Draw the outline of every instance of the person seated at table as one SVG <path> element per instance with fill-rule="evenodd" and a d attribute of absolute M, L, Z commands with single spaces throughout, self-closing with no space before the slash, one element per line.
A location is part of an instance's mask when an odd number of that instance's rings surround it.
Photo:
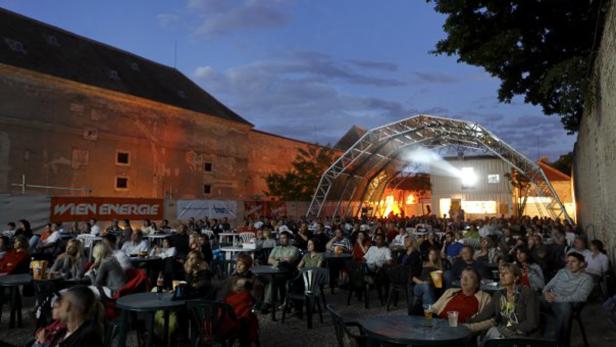
<path fill-rule="evenodd" d="M 111 250 L 112 254 L 116 259 L 119 263 L 124 271 L 132 268 L 133 267 L 129 257 L 123 252 L 117 248 L 117 239 L 115 235 L 111 234 L 106 234 L 108 235 L 103 236 L 103 240 L 102 242 L 106 244 L 109 248 Z"/>
<path fill-rule="evenodd" d="M 498 258 L 502 257 L 494 245 L 493 241 L 488 237 L 482 237 L 480 243 L 480 247 L 479 251 L 475 252 L 473 257 L 476 261 L 481 262 L 485 264 L 493 264 L 498 262 Z"/>
<path fill-rule="evenodd" d="M 148 219 L 145 219 L 142 227 L 140 230 L 142 231 L 143 235 L 148 235 L 157 233 L 158 231 L 155 223 Z"/>
<path fill-rule="evenodd" d="M 272 249 L 277 246 L 276 245 L 276 241 L 272 236 L 272 232 L 270 227 L 265 227 L 263 230 L 263 238 L 264 238 L 260 246 L 261 248 L 268 249 Z"/>
<path fill-rule="evenodd" d="M 59 309 L 60 305 L 60 300 L 58 298 L 51 303 L 52 309 L 51 316 L 52 322 L 47 326 L 37 329 L 34 334 L 34 343 L 29 347 L 51 347 L 58 346 L 59 342 L 63 339 L 67 331 L 66 325 L 60 321 L 60 313 Z"/>
<path fill-rule="evenodd" d="M 13 222 L 9 222 L 7 223 L 7 227 L 2 233 L 2 234 L 10 239 L 12 239 L 17 231 L 17 228 L 15 223 Z"/>
<path fill-rule="evenodd" d="M 588 274 L 592 275 L 597 283 L 609 270 L 609 260 L 605 253 L 603 242 L 595 239 L 590 242 L 590 249 L 591 253 L 587 256 L 585 258 L 586 267 L 585 270 Z"/>
<path fill-rule="evenodd" d="M 289 266 L 296 262 L 299 256 L 299 252 L 297 248 L 289 244 L 289 237 L 290 237 L 288 232 L 281 232 L 279 240 L 281 245 L 274 247 L 270 253 L 268 260 L 268 264 L 278 267 L 279 266 Z"/>
<path fill-rule="evenodd" d="M 316 223 L 312 238 L 315 242 L 316 249 L 320 252 L 325 252 L 327 243 L 328 243 L 329 239 L 329 238 L 325 231 L 324 225 L 321 223 Z"/>
<path fill-rule="evenodd" d="M 323 253 L 317 252 L 315 248 L 315 243 L 313 239 L 309 239 L 307 245 L 307 251 L 299 263 L 297 267 L 298 269 L 309 268 L 317 268 L 322 266 L 324 259 Z"/>
<path fill-rule="evenodd" d="M 402 248 L 404 247 L 406 238 L 409 236 L 404 226 L 398 228 L 398 232 L 396 236 L 393 239 L 390 245 L 391 248 Z"/>
<path fill-rule="evenodd" d="M 81 242 L 75 239 L 70 239 L 66 245 L 65 252 L 61 254 L 57 257 L 50 270 L 51 273 L 59 274 L 66 279 L 81 279 L 84 273 L 86 264 L 86 260 L 83 255 L 81 247 Z"/>
<path fill-rule="evenodd" d="M 534 261 L 530 254 L 530 252 L 527 248 L 523 247 L 518 247 L 516 251 L 516 263 L 521 271 L 520 284 L 530 288 L 538 293 L 544 286 L 545 282 L 542 269 Z"/>
<path fill-rule="evenodd" d="M 124 285 L 127 279 L 125 272 L 117 259 L 113 256 L 112 251 L 107 244 L 103 242 L 99 242 L 94 246 L 92 254 L 94 262 L 86 274 L 90 278 L 93 285 L 92 290 L 96 292 L 98 296 L 103 294 L 110 298 L 113 297 L 114 293 Z M 100 293 L 98 288 L 102 288 L 104 293 Z"/>
<path fill-rule="evenodd" d="M 149 251 L 149 245 L 148 241 L 144 239 L 140 229 L 133 231 L 131 236 L 131 240 L 124 243 L 121 249 L 126 255 L 133 256 L 144 254 L 147 254 Z"/>
<path fill-rule="evenodd" d="M 263 295 L 263 285 L 258 278 L 250 269 L 253 265 L 253 259 L 247 253 L 239 253 L 236 258 L 235 270 L 233 272 L 224 282 L 222 288 L 219 293 L 218 298 L 223 299 L 227 296 L 239 290 L 245 290 L 250 292 L 253 298 L 258 299 L 262 299 Z"/>
<path fill-rule="evenodd" d="M 101 229 L 99 225 L 96 223 L 99 221 L 95 220 L 97 219 L 91 218 L 89 222 L 89 233 L 94 236 L 100 236 L 101 234 Z"/>
<path fill-rule="evenodd" d="M 432 272 L 437 271 L 442 271 L 443 269 L 439 252 L 437 249 L 431 249 L 428 254 L 427 258 L 422 265 L 420 276 L 414 276 L 410 279 L 413 283 L 413 292 L 414 296 L 413 298 L 412 311 L 420 303 L 423 305 L 430 305 L 434 303 L 435 299 L 435 288 L 439 283 L 434 284 Z"/>
<path fill-rule="evenodd" d="M 450 262 L 457 258 L 462 250 L 464 246 L 462 242 L 456 239 L 456 235 L 452 232 L 447 232 L 445 235 L 445 241 L 442 247 L 441 254 L 442 257 L 449 260 Z"/>
<path fill-rule="evenodd" d="M 23 236 L 30 246 L 27 247 L 31 248 L 29 243 L 30 243 L 31 240 L 33 243 L 32 247 L 33 246 L 38 242 L 38 236 L 34 235 L 29 222 L 24 219 L 20 219 L 18 225 L 19 223 L 19 227 L 15 232 L 13 237 L 19 236 Z"/>
<path fill-rule="evenodd" d="M 370 247 L 364 256 L 364 259 L 369 270 L 373 272 L 377 272 L 387 265 L 391 265 L 393 260 L 391 254 L 391 250 L 386 246 L 385 241 L 385 237 L 383 233 L 379 233 L 375 235 L 375 245 Z"/>
<path fill-rule="evenodd" d="M 118 239 L 118 245 L 122 247 L 123 243 L 131 239 L 132 233 L 133 233 L 133 229 L 130 223 L 130 220 L 126 219 L 125 218 L 122 222 L 122 227 L 121 225 L 122 232 Z"/>
<path fill-rule="evenodd" d="M 305 223 L 301 223 L 297 234 L 295 240 L 295 244 L 298 249 L 305 250 L 307 249 L 307 243 L 310 238 L 312 238 L 312 234 L 308 228 L 307 224 Z"/>
<path fill-rule="evenodd" d="M 121 235 L 122 234 L 122 230 L 119 225 L 119 221 L 116 219 L 114 219 L 111 224 L 110 226 L 105 229 L 105 235 L 109 234 L 113 235 L 117 237 Z"/>
<path fill-rule="evenodd" d="M 211 282 L 212 278 L 212 274 L 209 270 L 208 263 L 204 261 L 203 256 L 201 252 L 192 250 L 188 254 L 184 265 L 185 279 L 191 289 L 190 296 L 197 298 L 213 299 L 214 295 L 214 289 Z"/>
<path fill-rule="evenodd" d="M 189 249 L 192 251 L 197 251 L 201 253 L 203 258 L 206 262 L 211 263 L 213 257 L 213 253 L 209 242 L 209 238 L 207 236 L 196 233 L 192 233 L 190 236 L 190 244 Z"/>
<path fill-rule="evenodd" d="M 172 228 L 167 219 L 163 219 L 159 228 L 159 230 L 160 230 L 167 233 L 170 232 Z"/>
<path fill-rule="evenodd" d="M 353 261 L 363 261 L 365 255 L 369 249 L 371 244 L 371 240 L 369 239 L 364 231 L 358 231 L 356 234 L 356 238 L 355 242 L 353 246 Z"/>
<path fill-rule="evenodd" d="M 558 271 L 556 275 L 544 286 L 542 304 L 554 313 L 556 320 L 556 337 L 559 345 L 565 346 L 569 346 L 569 338 L 571 327 L 571 316 L 574 305 L 582 303 L 586 301 L 592 290 L 594 285 L 592 277 L 584 271 L 585 265 L 585 259 L 583 255 L 576 252 L 572 252 L 567 255 L 566 262 L 566 267 Z"/>
<path fill-rule="evenodd" d="M 8 236 L 4 235 L 0 236 L 0 260 L 3 258 L 10 247 L 10 239 Z"/>
<path fill-rule="evenodd" d="M 57 230 L 55 224 L 49 223 L 41 234 L 35 249 L 33 256 L 35 256 L 38 258 L 49 258 L 49 260 L 53 259 L 52 257 L 54 254 L 56 247 L 58 243 L 61 239 L 61 235 L 59 230 Z"/>
<path fill-rule="evenodd" d="M 353 250 L 350 242 L 348 238 L 344 237 L 344 235 L 341 229 L 337 228 L 334 236 L 326 245 L 326 250 L 335 254 L 338 248 L 341 253 L 349 253 Z"/>
<path fill-rule="evenodd" d="M 474 249 L 469 246 L 464 246 L 460 252 L 460 257 L 454 260 L 450 270 L 445 272 L 445 280 L 446 288 L 451 287 L 453 282 L 459 281 L 462 272 L 466 267 L 470 266 L 476 269 L 479 274 L 483 277 L 487 277 L 488 275 L 487 270 L 484 265 L 484 264 L 474 260 L 473 257 L 474 253 Z"/>
<path fill-rule="evenodd" d="M 185 259 L 190 250 L 190 238 L 188 234 L 188 226 L 185 224 L 181 224 L 177 229 L 175 233 L 171 238 L 173 243 L 176 248 L 178 259 Z"/>
<path fill-rule="evenodd" d="M 482 309 L 480 313 L 468 320 L 468 323 L 477 323 L 472 326 L 475 331 L 480 331 L 487 330 L 484 340 L 533 336 L 537 334 L 539 326 L 539 303 L 536 294 L 529 288 L 519 285 L 521 272 L 517 265 L 509 263 L 505 263 L 500 268 L 500 284 L 503 288 L 494 294 L 489 304 Z"/>
<path fill-rule="evenodd" d="M 489 303 L 491 299 L 490 295 L 480 290 L 480 275 L 473 267 L 468 267 L 463 270 L 460 282 L 461 288 L 453 288 L 447 289 L 433 305 L 433 312 L 441 318 L 448 319 L 448 312 L 454 311 L 458 311 L 458 323 L 465 323 L 484 309 Z M 476 331 L 480 328 L 474 324 L 468 324 L 467 327 L 472 331 Z"/>
<path fill-rule="evenodd" d="M 58 346 L 63 347 L 103 347 L 103 316 L 104 308 L 93 292 L 87 286 L 76 286 L 69 289 L 63 293 L 57 305 L 59 321 L 65 325 L 67 330 L 66 334 L 59 343 Z"/>
<path fill-rule="evenodd" d="M 28 244 L 24 237 L 20 235 L 14 237 L 13 244 L 13 248 L 8 250 L 5 255 L 0 261 L 0 273 L 14 274 L 21 273 L 26 273 L 29 271 L 29 267 L 30 255 L 28 251 Z"/>
<path fill-rule="evenodd" d="M 173 247 L 173 243 L 171 239 L 169 238 L 163 238 L 161 244 L 162 242 L 162 246 L 155 245 L 151 250 L 150 252 L 150 256 L 155 256 L 159 257 L 163 259 L 164 259 L 177 256 L 177 251 L 175 247 Z"/>

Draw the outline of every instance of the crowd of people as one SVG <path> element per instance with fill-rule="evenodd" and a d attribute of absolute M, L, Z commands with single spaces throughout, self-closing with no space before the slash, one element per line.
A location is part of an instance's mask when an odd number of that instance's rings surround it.
<path fill-rule="evenodd" d="M 98 297 L 113 297 L 130 279 L 131 257 L 148 255 L 161 258 L 161 263 L 153 273 L 162 279 L 164 288 L 171 288 L 174 280 L 185 280 L 194 297 L 225 301 L 233 307 L 242 324 L 251 334 L 244 334 L 243 346 L 257 340 L 258 320 L 252 309 L 256 307 L 266 314 L 272 307 L 272 291 L 281 288 L 249 271 L 254 263 L 266 264 L 288 270 L 287 281 L 299 270 L 329 266 L 332 278 L 331 285 L 343 288 L 349 284 L 348 268 L 353 264 L 327 263 L 324 253 L 349 254 L 349 262 L 363 266 L 369 282 L 387 295 L 392 271 L 405 269 L 406 285 L 412 296 L 408 314 L 422 314 L 426 307 L 439 317 L 446 318 L 447 312 L 458 311 L 458 320 L 484 339 L 541 335 L 543 328 L 540 312 L 553 315 L 551 321 L 559 345 L 568 346 L 571 314 L 595 290 L 606 293 L 605 279 L 610 267 L 601 240 L 591 240 L 587 249 L 587 237 L 572 225 L 546 218 L 491 218 L 469 221 L 424 216 L 405 218 L 324 219 L 318 221 L 258 218 L 250 219 L 234 229 L 228 220 L 191 219 L 172 228 L 169 222 L 144 221 L 141 227 L 134 227 L 130 221 L 113 221 L 105 228 L 93 219 L 86 223 L 74 223 L 67 229 L 60 223 L 50 223 L 40 232 L 34 233 L 28 221 L 10 222 L 0 238 L 0 273 L 28 273 L 30 260 L 49 260 L 49 272 L 67 279 L 90 279 L 91 287 L 72 287 L 53 307 L 54 324 L 36 333 L 36 344 L 41 346 L 78 345 L 69 341 L 92 337 L 101 321 L 97 317 Z M 217 264 L 223 258 L 218 249 L 218 234 L 231 231 L 254 234 L 255 252 L 253 257 L 240 253 L 235 259 L 234 270 L 221 276 Z M 103 237 L 102 241 L 91 246 L 92 260 L 77 237 L 81 234 Z M 498 289 L 491 295 L 481 289 L 487 279 L 498 281 Z M 146 236 L 160 233 L 170 234 L 158 243 L 150 242 Z"/>

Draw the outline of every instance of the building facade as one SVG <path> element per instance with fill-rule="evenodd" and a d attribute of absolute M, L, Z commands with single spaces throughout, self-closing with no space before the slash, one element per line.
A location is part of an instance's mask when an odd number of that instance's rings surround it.
<path fill-rule="evenodd" d="M 0 194 L 15 193 L 21 189 L 17 184 L 35 185 L 48 188 L 27 188 L 27 192 L 54 195 L 167 198 L 174 199 L 220 199 L 247 200 L 262 196 L 266 188 L 264 177 L 271 172 L 282 172 L 289 169 L 298 147 L 305 147 L 311 144 L 255 130 L 253 125 L 232 111 L 175 69 L 5 10 L 0 9 L 0 112 Z"/>

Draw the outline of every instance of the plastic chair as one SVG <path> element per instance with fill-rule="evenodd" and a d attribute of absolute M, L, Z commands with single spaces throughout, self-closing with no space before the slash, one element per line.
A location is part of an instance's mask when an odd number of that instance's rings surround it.
<path fill-rule="evenodd" d="M 346 264 L 349 279 L 348 286 L 348 290 L 347 305 L 350 305 L 351 297 L 354 292 L 361 298 L 362 294 L 364 296 L 364 300 L 365 308 L 369 308 L 369 283 L 366 281 L 367 271 L 365 264 L 352 261 L 348 261 Z"/>
<path fill-rule="evenodd" d="M 242 232 L 238 234 L 243 243 L 248 243 L 256 238 L 256 234 L 253 232 Z"/>
<path fill-rule="evenodd" d="M 195 347 L 214 343 L 218 343 L 224 346 L 232 346 L 235 340 L 239 339 L 240 331 L 238 322 L 232 307 L 227 304 L 219 302 L 202 300 L 192 300 L 187 302 L 187 306 L 191 323 L 195 327 L 190 331 L 197 331 L 196 335 L 191 337 L 191 344 Z"/>
<path fill-rule="evenodd" d="M 585 347 L 589 347 L 589 345 L 586 334 L 585 328 L 582 321 L 581 317 L 581 313 L 586 304 L 587 303 L 583 302 L 581 303 L 577 303 L 573 304 L 571 318 L 572 322 L 574 319 L 578 324 L 581 333 L 583 338 L 584 344 Z M 569 330 L 569 335 L 572 335 L 571 334 L 572 329 Z M 570 336 L 569 336 L 568 340 L 570 343 Z M 570 327 L 572 328 L 572 326 L 570 323 Z"/>
<path fill-rule="evenodd" d="M 387 273 L 390 281 L 390 287 L 387 300 L 386 309 L 388 311 L 390 311 L 390 307 L 393 300 L 395 306 L 397 306 L 398 296 L 403 291 L 407 305 L 407 307 L 410 307 L 409 287 L 410 267 L 408 266 L 397 266 L 389 269 Z"/>
<path fill-rule="evenodd" d="M 334 326 L 337 341 L 339 347 L 343 347 L 349 345 L 357 347 L 364 347 L 368 345 L 368 339 L 364 332 L 363 328 L 358 322 L 352 321 L 345 321 L 335 310 L 333 306 L 327 304 L 326 308 L 329 312 L 332 318 Z M 359 330 L 359 334 L 354 334 L 349 328 L 353 327 Z"/>
<path fill-rule="evenodd" d="M 506 338 L 504 339 L 495 339 L 489 340 L 485 342 L 484 347 L 557 347 L 556 341 L 552 340 L 532 338 Z"/>
<path fill-rule="evenodd" d="M 312 327 L 312 317 L 315 307 L 317 307 L 321 323 L 323 323 L 321 300 L 325 306 L 325 299 L 323 287 L 329 280 L 329 273 L 327 269 L 321 268 L 311 268 L 309 269 L 304 269 L 294 278 L 287 282 L 287 294 L 283 305 L 284 307 L 282 315 L 282 324 L 285 320 L 289 300 L 294 301 L 302 301 L 306 308 L 307 326 L 310 330 Z"/>
<path fill-rule="evenodd" d="M 206 235 L 210 240 L 213 239 L 215 239 L 215 233 L 211 230 L 206 229 L 202 229 L 201 232 L 202 235 Z"/>

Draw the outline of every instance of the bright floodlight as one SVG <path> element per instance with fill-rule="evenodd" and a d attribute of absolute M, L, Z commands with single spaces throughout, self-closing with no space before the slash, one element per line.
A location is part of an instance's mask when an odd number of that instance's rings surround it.
<path fill-rule="evenodd" d="M 461 169 L 460 179 L 464 187 L 470 187 L 474 186 L 477 182 L 477 177 L 472 167 L 466 167 Z"/>

